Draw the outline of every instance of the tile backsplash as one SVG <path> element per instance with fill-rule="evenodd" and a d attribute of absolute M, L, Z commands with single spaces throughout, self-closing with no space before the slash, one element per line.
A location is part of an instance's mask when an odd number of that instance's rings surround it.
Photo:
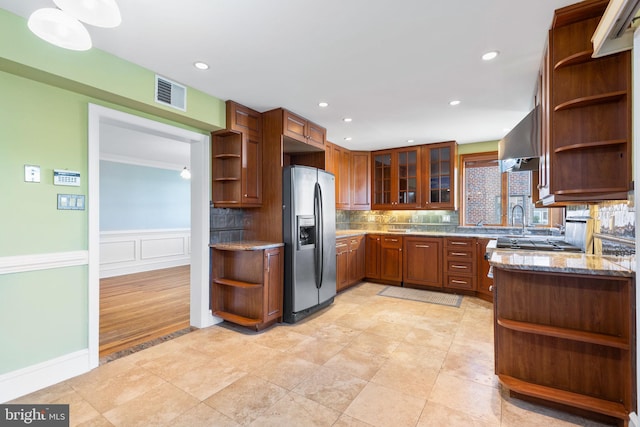
<path fill-rule="evenodd" d="M 604 202 L 591 207 L 592 217 L 596 220 L 594 232 L 606 235 L 631 239 L 635 239 L 635 206 L 629 204 L 625 202 Z"/>
<path fill-rule="evenodd" d="M 336 229 L 351 229 L 376 230 L 385 231 L 391 229 L 402 229 L 414 231 L 430 231 L 451 232 L 456 230 L 459 222 L 458 211 L 428 211 L 424 210 L 420 211 L 416 210 L 398 211 L 344 211 L 338 210 L 336 217 Z"/>
<path fill-rule="evenodd" d="M 210 207 L 210 243 L 224 243 L 243 240 L 244 216 L 244 211 L 240 209 L 216 208 Z"/>

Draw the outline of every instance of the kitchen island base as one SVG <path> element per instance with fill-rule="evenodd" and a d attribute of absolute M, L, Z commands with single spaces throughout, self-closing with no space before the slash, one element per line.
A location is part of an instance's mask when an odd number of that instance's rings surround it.
<path fill-rule="evenodd" d="M 494 265 L 495 288 L 494 313 L 496 373 L 504 387 L 517 394 L 616 419 L 621 426 L 627 426 L 629 414 L 635 410 L 636 402 L 635 389 L 635 294 L 631 279 L 627 277 L 549 272 L 498 268 Z"/>

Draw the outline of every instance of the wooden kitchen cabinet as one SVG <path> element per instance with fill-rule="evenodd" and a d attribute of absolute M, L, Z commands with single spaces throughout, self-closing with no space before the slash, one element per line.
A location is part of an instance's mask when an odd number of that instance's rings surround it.
<path fill-rule="evenodd" d="M 365 238 L 365 250 L 366 254 L 365 273 L 366 278 L 374 280 L 380 280 L 380 251 L 381 235 L 375 234 L 367 234 Z"/>
<path fill-rule="evenodd" d="M 477 262 L 477 296 L 480 298 L 493 303 L 493 279 L 488 277 L 490 266 L 488 259 L 486 257 L 486 248 L 491 239 L 485 238 L 477 238 L 477 252 L 476 256 Z"/>
<path fill-rule="evenodd" d="M 276 322 L 280 321 L 282 317 L 284 255 L 282 246 L 271 247 L 264 249 L 238 248 L 221 244 L 212 246 L 211 253 L 211 308 L 214 315 L 230 322 L 256 330 L 260 330 Z"/>
<path fill-rule="evenodd" d="M 283 135 L 294 139 L 298 141 L 315 147 L 323 150 L 326 142 L 326 129 L 306 119 L 287 110 L 283 109 L 282 110 Z"/>
<path fill-rule="evenodd" d="M 346 236 L 342 238 L 336 238 L 336 289 L 338 293 L 349 286 L 349 240 Z"/>
<path fill-rule="evenodd" d="M 547 54 L 543 62 L 540 81 L 543 86 L 539 98 L 543 105 L 542 163 L 539 187 L 542 204 L 552 206 L 560 206 L 573 202 L 596 202 L 604 200 L 626 200 L 632 184 L 631 165 L 632 134 L 631 51 L 626 51 L 598 58 L 592 58 L 593 50 L 591 38 L 609 1 L 605 0 L 589 0 L 556 10 L 549 35 Z"/>
<path fill-rule="evenodd" d="M 372 209 L 417 209 L 421 207 L 421 181 L 422 173 L 421 150 L 418 146 L 376 151 L 372 152 Z"/>
<path fill-rule="evenodd" d="M 444 238 L 445 266 L 445 288 L 472 291 L 476 291 L 476 261 L 477 246 L 475 238 L 448 237 Z"/>
<path fill-rule="evenodd" d="M 380 242 L 380 280 L 386 283 L 397 285 L 401 285 L 403 277 L 402 275 L 403 259 L 403 236 L 386 235 L 382 235 Z"/>
<path fill-rule="evenodd" d="M 230 208 L 258 207 L 262 205 L 262 118 L 260 113 L 243 106 L 232 101 L 227 101 L 226 106 L 227 112 L 227 129 L 213 132 L 211 145 L 212 153 L 212 201 L 215 207 Z"/>
<path fill-rule="evenodd" d="M 425 209 L 438 209 L 455 210 L 457 198 L 456 195 L 456 178 L 457 144 L 454 140 L 446 142 L 424 145 L 422 151 L 424 169 L 424 175 L 422 181 L 423 190 L 422 191 L 423 198 L 422 205 Z"/>
<path fill-rule="evenodd" d="M 349 286 L 357 283 L 364 279 L 365 275 L 365 263 L 366 253 L 364 236 L 353 236 L 348 238 L 349 252 L 348 260 Z"/>
<path fill-rule="evenodd" d="M 344 148 L 334 144 L 333 149 L 334 174 L 336 178 L 335 201 L 336 205 L 336 209 L 348 210 L 350 208 L 351 190 L 350 154 L 350 151 Z"/>
<path fill-rule="evenodd" d="M 365 236 L 360 236 L 342 237 L 336 239 L 336 286 L 338 292 L 346 288 L 356 284 L 365 278 Z"/>
<path fill-rule="evenodd" d="M 364 151 L 350 151 L 350 193 L 351 197 L 350 202 L 350 210 L 371 210 L 371 153 Z"/>
<path fill-rule="evenodd" d="M 420 237 L 409 236 L 404 238 L 403 276 L 404 285 L 410 287 L 419 287 L 442 288 L 443 284 L 442 238 Z"/>
<path fill-rule="evenodd" d="M 588 411 L 616 419 L 619 426 L 628 426 L 629 414 L 636 409 L 635 362 L 636 339 L 635 330 L 635 291 L 631 278 L 617 276 L 587 275 L 525 270 L 513 270 L 494 266 L 495 289 L 494 309 L 495 347 L 495 369 L 501 383 L 513 394 L 519 397 L 545 401 L 553 406 L 559 404 L 580 411 Z"/>

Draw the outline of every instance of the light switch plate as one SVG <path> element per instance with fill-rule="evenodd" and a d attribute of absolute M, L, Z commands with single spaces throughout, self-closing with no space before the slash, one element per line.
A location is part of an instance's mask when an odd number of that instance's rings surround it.
<path fill-rule="evenodd" d="M 24 165 L 24 181 L 27 182 L 32 182 L 39 183 L 40 181 L 40 166 L 34 165 Z"/>

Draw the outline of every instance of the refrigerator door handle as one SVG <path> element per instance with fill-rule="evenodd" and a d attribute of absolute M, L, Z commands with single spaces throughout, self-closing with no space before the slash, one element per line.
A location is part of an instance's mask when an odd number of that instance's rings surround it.
<path fill-rule="evenodd" d="M 324 249 L 323 238 L 323 216 L 322 195 L 322 191 L 319 183 L 316 182 L 314 192 L 315 225 L 316 235 L 315 264 L 316 272 L 315 270 L 316 287 L 319 288 L 322 286 L 323 272 Z"/>

